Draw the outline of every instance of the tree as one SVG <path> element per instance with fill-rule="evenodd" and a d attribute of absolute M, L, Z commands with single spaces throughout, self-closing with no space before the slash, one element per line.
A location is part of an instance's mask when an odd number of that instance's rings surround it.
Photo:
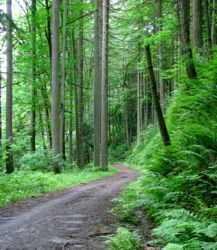
<path fill-rule="evenodd" d="M 203 44 L 202 37 L 202 0 L 193 0 L 192 4 L 193 8 L 193 40 L 193 44 L 195 48 L 202 48 Z"/>
<path fill-rule="evenodd" d="M 32 62 L 31 69 L 32 73 L 31 92 L 31 104 L 30 123 L 30 151 L 33 152 L 35 151 L 36 147 L 36 100 L 35 102 L 36 94 L 36 0 L 32 0 L 32 7 L 31 5 L 32 13 L 32 28 L 31 32 L 32 36 Z"/>
<path fill-rule="evenodd" d="M 65 84 L 66 68 L 65 63 L 66 65 L 66 32 L 67 6 L 67 0 L 64 0 L 63 3 L 63 26 L 62 45 L 62 69 L 61 88 L 61 100 L 60 109 L 61 107 L 60 114 L 60 151 L 64 159 L 65 159 Z"/>
<path fill-rule="evenodd" d="M 178 2 L 180 8 L 181 16 L 181 24 L 182 36 L 182 40 L 184 48 L 185 57 L 186 63 L 186 69 L 189 79 L 195 79 L 197 78 L 197 74 L 196 69 L 194 64 L 193 55 L 191 47 L 190 38 L 190 3 L 189 1 L 181 0 Z"/>
<path fill-rule="evenodd" d="M 103 19 L 102 40 L 102 76 L 101 97 L 101 161 L 100 165 L 103 170 L 107 170 L 108 166 L 108 40 L 109 18 L 109 0 L 103 0 Z"/>
<path fill-rule="evenodd" d="M 164 81 L 162 73 L 163 67 L 163 57 L 162 46 L 162 42 L 159 42 L 159 61 L 158 65 L 160 70 L 159 75 L 159 80 L 160 98 L 160 102 L 162 110 L 164 110 Z M 157 5 L 157 14 L 158 22 L 157 29 L 159 33 L 162 29 L 162 11 L 162 0 L 158 0 Z"/>
<path fill-rule="evenodd" d="M 76 68 L 75 63 L 74 63 L 71 61 L 75 59 L 75 53 L 74 34 L 74 29 L 72 26 L 70 34 L 70 54 L 71 60 L 69 72 L 70 77 L 69 82 L 69 113 L 70 111 L 69 118 L 69 141 L 68 139 L 69 145 L 69 160 L 72 164 L 73 158 L 73 117 L 74 113 L 73 112 L 73 82 L 76 83 Z M 70 16 L 73 17 L 73 13 L 71 9 L 70 12 Z M 71 4 L 72 2 L 72 0 L 68 3 Z M 74 86 L 75 88 L 76 91 L 76 86 Z"/>
<path fill-rule="evenodd" d="M 79 31 L 78 37 L 79 35 L 78 42 L 78 90 L 75 98 L 77 99 L 76 110 L 77 108 L 76 115 L 76 123 L 77 121 L 76 130 L 76 141 L 77 163 L 80 169 L 84 168 L 84 138 L 83 117 L 83 86 L 84 78 L 83 74 L 84 66 L 84 46 L 83 42 L 84 37 L 83 32 L 83 19 L 82 17 L 79 21 Z M 83 15 L 83 9 L 79 12 L 80 17 L 84 16 Z M 82 7 L 83 8 L 83 0 L 80 0 Z"/>
<path fill-rule="evenodd" d="M 208 0 L 204 0 L 204 10 L 205 18 L 206 32 L 207 48 L 207 57 L 209 58 L 211 54 L 212 45 L 211 32 L 210 20 L 209 9 L 209 2 Z"/>
<path fill-rule="evenodd" d="M 166 125 L 165 121 L 164 120 L 163 113 L 161 108 L 159 99 L 157 91 L 157 86 L 155 78 L 154 73 L 152 62 L 150 47 L 149 45 L 146 45 L 145 48 L 146 53 L 147 67 L 150 79 L 151 85 L 152 94 L 155 108 L 156 113 L 158 120 L 158 122 L 162 139 L 164 145 L 167 146 L 171 145 L 170 138 Z"/>
<path fill-rule="evenodd" d="M 94 18 L 95 22 L 94 29 L 94 165 L 96 166 L 100 166 L 100 135 L 99 131 L 101 131 L 101 81 L 102 73 L 101 75 L 102 63 L 102 0 L 96 0 L 96 10 Z"/>
<path fill-rule="evenodd" d="M 52 104 L 51 102 L 52 115 L 51 120 L 52 118 L 52 142 L 53 158 L 57 157 L 60 153 L 60 130 L 59 121 L 60 123 L 59 114 L 60 107 L 59 102 L 60 102 L 59 81 L 59 0 L 54 0 L 52 6 Z M 53 169 L 55 173 L 59 173 L 60 171 L 60 167 L 56 161 L 54 161 L 54 164 Z"/>
<path fill-rule="evenodd" d="M 14 171 L 13 160 L 12 144 L 12 140 L 13 118 L 12 119 L 13 113 L 13 104 L 12 95 L 13 91 L 12 86 L 12 69 L 13 71 L 12 64 L 13 59 L 12 48 L 12 17 L 11 0 L 7 0 L 6 3 L 7 23 L 6 37 L 7 37 L 7 81 L 6 94 L 6 138 L 7 142 L 6 151 L 6 173 L 10 174 Z"/>
<path fill-rule="evenodd" d="M 141 126 L 142 120 L 141 103 L 141 95 L 142 79 L 142 73 L 140 71 L 140 65 L 138 65 L 137 74 L 137 142 L 138 144 L 141 142 L 141 138 L 142 124 Z M 140 51 L 140 48 L 139 49 Z"/>
<path fill-rule="evenodd" d="M 217 44 L 217 0 L 213 0 L 213 4 L 212 8 L 213 6 L 212 17 L 212 36 L 211 34 L 212 38 L 212 44 L 215 45 Z"/>
<path fill-rule="evenodd" d="M 51 7 L 49 5 L 49 1 L 47 0 L 45 0 L 46 17 L 46 21 L 47 27 L 45 29 L 45 33 L 47 40 L 49 50 L 50 62 L 51 64 L 52 62 L 52 42 L 51 29 L 51 25 L 50 10 Z"/>

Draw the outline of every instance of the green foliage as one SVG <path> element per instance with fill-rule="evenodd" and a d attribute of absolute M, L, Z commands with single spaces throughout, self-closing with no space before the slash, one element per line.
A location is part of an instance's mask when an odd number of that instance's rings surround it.
<path fill-rule="evenodd" d="M 114 236 L 109 236 L 107 242 L 108 243 L 111 250 L 135 250 L 140 249 L 141 246 L 140 243 L 141 240 L 139 235 L 135 232 L 131 232 L 126 228 L 123 227 L 119 227 L 117 230 L 117 234 Z"/>
<path fill-rule="evenodd" d="M 112 161 L 120 161 L 126 158 L 127 151 L 127 147 L 126 144 L 115 144 L 117 145 L 112 145 L 109 149 L 109 159 Z"/>
<path fill-rule="evenodd" d="M 169 129 L 173 146 L 166 147 L 162 146 L 161 138 L 155 127 L 149 127 L 143 135 L 143 140 L 141 144 L 134 147 L 128 159 L 128 164 L 132 163 L 133 166 L 137 164 L 139 169 L 143 169 L 143 175 L 137 183 L 129 186 L 118 201 L 120 206 L 116 209 L 121 218 L 133 223 L 135 219 L 134 215 L 137 208 L 146 209 L 155 222 L 157 227 L 153 230 L 154 235 L 158 237 L 160 242 L 166 245 L 164 249 L 185 249 L 189 250 L 200 249 L 217 249 L 217 208 L 216 204 L 217 192 L 217 155 L 216 151 L 217 143 L 217 86 L 213 84 L 217 71 L 211 66 L 217 63 L 216 57 L 211 62 L 198 69 L 202 80 L 196 80 L 180 84 L 180 89 L 175 93 L 167 112 L 167 125 Z"/>
<path fill-rule="evenodd" d="M 154 234 L 160 237 L 163 243 L 171 242 L 179 244 L 185 249 L 208 249 L 208 247 L 211 249 L 216 249 L 212 246 L 217 246 L 216 242 L 217 238 L 217 223 L 201 218 L 188 211 L 184 209 L 170 209 L 172 210 L 164 211 L 160 212 L 161 219 L 162 221 L 161 225 L 154 229 Z"/>
<path fill-rule="evenodd" d="M 20 167 L 21 165 L 21 170 L 44 171 L 42 172 L 52 171 L 52 166 L 56 163 L 64 169 L 66 166 L 66 169 L 68 164 L 66 161 L 65 162 L 61 156 L 58 156 L 54 158 L 52 155 L 52 151 L 50 150 L 38 150 L 33 153 L 30 153 L 26 154 L 20 158 L 19 163 Z M 71 168 L 73 167 L 71 164 Z"/>
<path fill-rule="evenodd" d="M 143 197 L 142 194 L 143 192 L 140 180 L 129 185 L 123 192 L 121 196 L 121 197 L 116 198 L 113 200 L 119 204 L 120 205 L 113 209 L 113 211 L 119 215 L 119 217 L 122 221 L 126 221 L 133 224 L 138 224 L 139 222 L 134 216 L 134 214 L 135 210 L 144 206 L 144 200 L 141 198 Z"/>
<path fill-rule="evenodd" d="M 44 173 L 37 171 L 31 172 L 33 171 L 17 171 L 10 175 L 0 175 L 0 206 L 6 205 L 6 204 L 34 196 L 37 196 L 43 193 L 48 192 L 54 191 L 74 185 L 81 183 L 86 183 L 93 180 L 101 178 L 105 176 L 112 175 L 118 171 L 110 166 L 108 172 L 102 171 L 98 171 L 94 170 L 90 167 L 85 170 L 86 171 L 81 171 L 77 169 L 72 170 L 58 175 L 51 173 Z"/>
<path fill-rule="evenodd" d="M 177 244 L 173 244 L 169 243 L 166 247 L 163 248 L 163 250 L 183 250 L 183 247 L 182 246 Z"/>

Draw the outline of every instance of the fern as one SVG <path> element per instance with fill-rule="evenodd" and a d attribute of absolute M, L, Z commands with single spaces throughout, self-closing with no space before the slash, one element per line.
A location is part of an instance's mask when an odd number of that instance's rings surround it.
<path fill-rule="evenodd" d="M 114 236 L 109 236 L 107 242 L 109 246 L 109 249 L 114 250 L 136 250 L 140 248 L 140 242 L 141 240 L 139 236 L 136 232 L 130 232 L 127 228 L 121 227 L 120 226 L 117 230 L 117 234 Z"/>

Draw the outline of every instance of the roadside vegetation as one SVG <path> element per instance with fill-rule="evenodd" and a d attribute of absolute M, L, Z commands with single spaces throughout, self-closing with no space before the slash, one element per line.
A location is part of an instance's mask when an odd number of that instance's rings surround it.
<path fill-rule="evenodd" d="M 172 145 L 168 147 L 162 146 L 160 135 L 155 126 L 150 126 L 143 135 L 141 143 L 133 148 L 127 160 L 127 164 L 143 172 L 142 177 L 136 182 L 128 186 L 121 197 L 117 200 L 118 206 L 115 210 L 121 219 L 131 224 L 139 223 L 136 219 L 135 212 L 139 209 L 147 213 L 153 220 L 155 227 L 152 233 L 157 240 L 150 242 L 153 246 L 157 244 L 164 244 L 166 250 L 170 249 L 174 250 L 183 249 L 191 250 L 196 249 L 212 250 L 217 249 L 217 176 L 216 172 L 217 156 L 216 152 L 217 142 L 217 95 L 216 82 L 217 70 L 216 72 L 217 61 L 215 57 L 210 64 L 207 64 L 200 68 L 201 80 L 187 81 L 182 84 L 179 90 L 175 93 L 167 111 L 167 122 L 171 137 Z"/>
<path fill-rule="evenodd" d="M 71 169 L 66 169 L 60 174 L 55 174 L 51 171 L 50 172 L 46 171 L 38 170 L 30 170 L 30 165 L 25 165 L 21 171 L 15 171 L 12 175 L 1 174 L 0 179 L 0 207 L 10 204 L 10 203 L 41 195 L 44 193 L 57 191 L 58 190 L 71 187 L 78 184 L 84 184 L 97 179 L 117 173 L 116 169 L 110 166 L 108 171 L 102 171 L 89 165 L 82 171 L 77 168 Z M 40 165 L 34 165 L 33 168 L 35 169 L 39 168 L 40 170 Z M 52 169 L 52 165 L 50 165 L 51 170 Z M 33 158 L 31 154 L 31 159 Z"/>

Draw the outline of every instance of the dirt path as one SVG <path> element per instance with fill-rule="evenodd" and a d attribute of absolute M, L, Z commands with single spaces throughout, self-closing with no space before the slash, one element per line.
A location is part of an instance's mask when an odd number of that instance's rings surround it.
<path fill-rule="evenodd" d="M 72 188 L 24 201 L 0 210 L 0 250 L 6 250 L 23 249 L 27 250 L 38 249 L 42 250 L 57 249 L 77 249 L 90 250 L 105 249 L 105 246 L 98 236 L 110 233 L 114 230 L 114 225 L 109 225 L 114 223 L 114 219 L 108 212 L 112 205 L 111 200 L 120 193 L 124 185 L 135 180 L 139 176 L 138 172 L 123 167 L 118 165 L 119 173 L 113 176 L 104 178 L 90 183 L 76 186 Z"/>

